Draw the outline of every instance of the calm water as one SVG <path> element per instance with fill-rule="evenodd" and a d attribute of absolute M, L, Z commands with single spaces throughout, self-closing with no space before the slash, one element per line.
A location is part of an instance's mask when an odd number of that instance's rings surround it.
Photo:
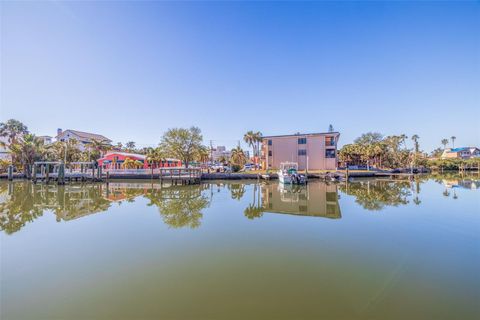
<path fill-rule="evenodd" d="M 307 187 L 283 188 L 276 183 L 230 182 L 221 181 L 194 186 L 162 187 L 149 181 L 117 182 L 106 185 L 68 185 L 64 187 L 36 185 L 24 182 L 0 182 L 1 298 L 1 319 L 340 319 L 478 319 L 480 315 L 480 182 L 478 175 L 465 178 L 453 176 L 423 177 L 413 181 L 361 180 L 342 184 L 311 182 Z"/>

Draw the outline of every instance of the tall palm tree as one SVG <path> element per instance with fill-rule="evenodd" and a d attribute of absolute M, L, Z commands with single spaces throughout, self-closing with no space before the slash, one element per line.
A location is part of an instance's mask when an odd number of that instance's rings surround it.
<path fill-rule="evenodd" d="M 418 153 L 419 151 L 419 145 L 418 141 L 420 137 L 416 134 L 415 134 L 410 138 L 414 141 L 415 147 L 415 152 Z"/>
<path fill-rule="evenodd" d="M 252 148 L 254 157 L 256 154 L 256 140 L 255 133 L 251 130 L 244 134 L 243 140 Z"/>
<path fill-rule="evenodd" d="M 444 149 L 446 149 L 446 146 L 448 143 L 449 142 L 448 139 L 445 138 L 441 140 L 441 144 L 442 144 Z"/>
<path fill-rule="evenodd" d="M 456 138 L 455 136 L 451 136 L 451 138 L 450 138 L 452 142 L 452 148 L 455 148 L 455 145 L 454 145 Z"/>
<path fill-rule="evenodd" d="M 401 134 L 400 137 L 400 143 L 403 143 L 405 148 L 406 148 L 406 141 L 408 138 L 408 136 L 404 134 Z"/>
<path fill-rule="evenodd" d="M 257 151 L 256 155 L 258 158 L 260 151 L 260 143 L 262 142 L 263 138 L 262 132 L 258 131 L 254 133 L 254 141 L 256 144 L 256 151 Z"/>

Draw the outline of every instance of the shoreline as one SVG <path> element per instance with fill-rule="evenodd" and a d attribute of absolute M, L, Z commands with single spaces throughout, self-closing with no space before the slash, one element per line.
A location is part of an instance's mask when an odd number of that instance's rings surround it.
<path fill-rule="evenodd" d="M 260 173 L 202 173 L 200 180 L 265 180 Z M 429 172 L 407 173 L 377 172 L 373 171 L 350 172 L 348 174 L 348 178 L 362 178 L 385 177 L 406 177 L 424 174 Z M 113 174 L 109 176 L 108 180 L 160 180 L 159 174 Z M 346 178 L 347 176 L 344 172 L 336 171 L 321 173 L 309 173 L 307 178 L 315 180 L 319 179 L 336 180 L 341 180 Z M 13 176 L 13 180 L 28 180 L 23 174 L 15 173 Z M 268 180 L 277 180 L 279 176 L 275 173 L 269 175 Z M 0 180 L 8 180 L 8 174 L 0 174 Z M 105 182 L 105 178 L 101 179 Z"/>

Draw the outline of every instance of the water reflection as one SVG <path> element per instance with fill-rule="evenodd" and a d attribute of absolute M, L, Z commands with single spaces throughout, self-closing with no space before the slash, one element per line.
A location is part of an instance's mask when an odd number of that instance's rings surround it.
<path fill-rule="evenodd" d="M 337 219 L 341 218 L 341 213 L 338 201 L 338 196 L 337 185 L 332 183 L 311 183 L 304 186 L 297 186 L 295 185 L 285 186 L 281 184 L 265 184 L 261 186 L 261 207 L 263 211 L 275 213 L 322 217 Z"/>
<path fill-rule="evenodd" d="M 215 198 L 224 195 L 244 205 L 243 214 L 248 219 L 259 219 L 266 213 L 285 214 L 340 219 L 342 216 L 339 202 L 340 192 L 354 197 L 356 203 L 368 210 L 378 211 L 388 206 L 400 206 L 409 204 L 422 205 L 421 185 L 433 179 L 427 176 L 418 176 L 413 179 L 398 180 L 378 179 L 368 179 L 337 183 L 312 182 L 305 186 L 283 186 L 275 182 L 253 183 L 249 181 L 231 182 L 223 181 L 187 186 L 162 186 L 157 183 L 140 181 L 118 182 L 111 182 L 108 186 L 104 184 L 74 184 L 62 186 L 37 184 L 22 181 L 10 183 L 0 181 L 0 230 L 10 234 L 22 229 L 26 224 L 42 216 L 46 210 L 55 214 L 58 222 L 69 221 L 100 212 L 108 212 L 112 204 L 130 203 L 142 199 L 148 200 L 147 206 L 156 207 L 163 222 L 173 228 L 198 228 L 202 222 L 204 209 L 215 203 Z M 443 196 L 458 199 L 457 188 L 476 189 L 480 187 L 480 179 L 476 176 L 445 175 L 432 177 L 435 181 L 445 187 L 439 191 Z M 224 206 L 225 202 L 219 202 L 218 206 Z"/>
<path fill-rule="evenodd" d="M 157 206 L 164 222 L 174 228 L 188 227 L 193 228 L 200 226 L 203 215 L 201 211 L 210 204 L 210 199 L 205 196 L 202 192 L 207 185 L 195 185 L 191 186 L 172 186 L 168 188 L 160 188 L 152 189 L 144 195 L 150 200 L 149 206 Z"/>

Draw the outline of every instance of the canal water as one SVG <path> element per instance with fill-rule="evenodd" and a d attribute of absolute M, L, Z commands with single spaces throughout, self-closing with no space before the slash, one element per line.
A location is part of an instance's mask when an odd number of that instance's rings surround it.
<path fill-rule="evenodd" d="M 417 176 L 414 180 L 361 179 L 344 183 L 311 182 L 305 187 L 284 187 L 275 182 L 217 181 L 191 186 L 161 186 L 150 181 L 116 181 L 109 184 L 33 185 L 27 182 L 0 182 L 0 238 L 1 252 L 0 285 L 0 319 L 354 319 L 480 319 L 480 179 L 478 175 Z"/>

